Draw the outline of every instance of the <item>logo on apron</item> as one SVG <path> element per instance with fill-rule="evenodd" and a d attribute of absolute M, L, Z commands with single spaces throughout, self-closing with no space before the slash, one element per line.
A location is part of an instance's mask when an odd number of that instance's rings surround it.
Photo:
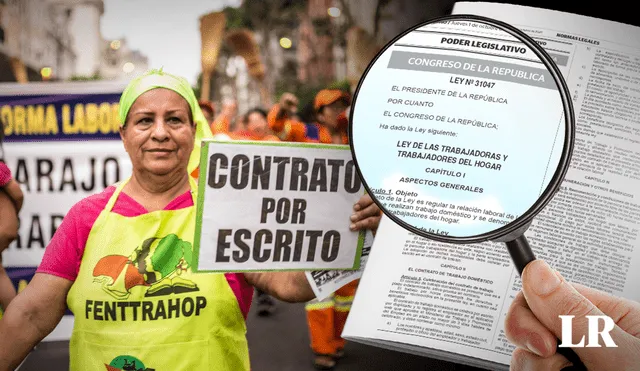
<path fill-rule="evenodd" d="M 105 364 L 107 371 L 154 371 L 156 369 L 146 368 L 142 361 L 132 356 L 123 355 L 115 358 L 107 365 Z"/>
<path fill-rule="evenodd" d="M 180 276 L 190 268 L 192 260 L 192 244 L 180 239 L 174 234 L 170 234 L 162 238 L 153 237 L 147 239 L 128 256 L 118 255 L 108 255 L 99 260 L 93 270 L 94 282 L 102 284 L 102 288 L 115 299 L 124 300 L 128 298 L 133 287 L 140 286 L 148 287 L 144 297 L 152 297 L 198 291 L 199 289 L 195 283 Z"/>

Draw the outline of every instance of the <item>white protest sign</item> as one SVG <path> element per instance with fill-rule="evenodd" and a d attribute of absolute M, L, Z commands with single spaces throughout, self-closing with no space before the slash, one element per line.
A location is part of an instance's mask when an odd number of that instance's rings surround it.
<path fill-rule="evenodd" d="M 364 239 L 364 232 L 354 232 L 349 229 L 353 206 L 365 192 L 348 146 L 281 142 L 264 142 L 242 141 L 226 142 L 206 140 L 203 144 L 199 179 L 196 228 L 194 242 L 194 269 L 198 272 L 229 272 L 277 270 L 333 270 L 358 268 Z"/>

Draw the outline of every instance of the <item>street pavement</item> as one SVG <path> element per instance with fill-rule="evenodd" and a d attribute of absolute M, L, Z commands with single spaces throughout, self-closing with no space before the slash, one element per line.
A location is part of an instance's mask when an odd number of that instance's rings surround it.
<path fill-rule="evenodd" d="M 308 331 L 303 304 L 290 304 L 277 302 L 275 311 L 270 317 L 258 317 L 255 312 L 256 306 L 254 302 L 247 323 L 247 334 L 251 356 L 252 371 L 314 371 L 309 343 Z M 421 371 L 432 370 L 455 371 L 482 371 L 478 369 L 365 345 L 349 342 L 345 348 L 345 357 L 341 359 L 334 371 Z M 39 345 L 24 362 L 18 371 L 68 371 L 68 342 L 47 342 Z"/>

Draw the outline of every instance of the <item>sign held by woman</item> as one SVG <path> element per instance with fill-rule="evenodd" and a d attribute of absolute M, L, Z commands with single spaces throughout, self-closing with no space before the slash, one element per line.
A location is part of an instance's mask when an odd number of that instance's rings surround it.
<path fill-rule="evenodd" d="M 351 231 L 348 222 L 353 206 L 365 192 L 347 145 L 334 145 L 245 141 L 225 142 L 204 140 L 201 154 L 197 220 L 195 240 L 195 270 L 200 271 L 330 270 L 358 269 L 365 234 Z"/>

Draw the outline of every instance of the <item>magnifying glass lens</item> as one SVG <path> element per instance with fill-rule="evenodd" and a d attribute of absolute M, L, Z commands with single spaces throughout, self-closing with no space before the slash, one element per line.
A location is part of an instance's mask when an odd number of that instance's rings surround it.
<path fill-rule="evenodd" d="M 508 32 L 484 22 L 471 20 L 446 20 L 417 27 L 401 36 L 383 50 L 365 72 L 354 98 L 351 121 L 352 149 L 364 182 L 385 213 L 409 229 L 444 237 L 490 239 L 536 212 L 536 205 L 549 196 L 550 185 L 557 176 L 567 149 L 567 136 L 562 90 L 553 71 L 527 43 Z"/>

